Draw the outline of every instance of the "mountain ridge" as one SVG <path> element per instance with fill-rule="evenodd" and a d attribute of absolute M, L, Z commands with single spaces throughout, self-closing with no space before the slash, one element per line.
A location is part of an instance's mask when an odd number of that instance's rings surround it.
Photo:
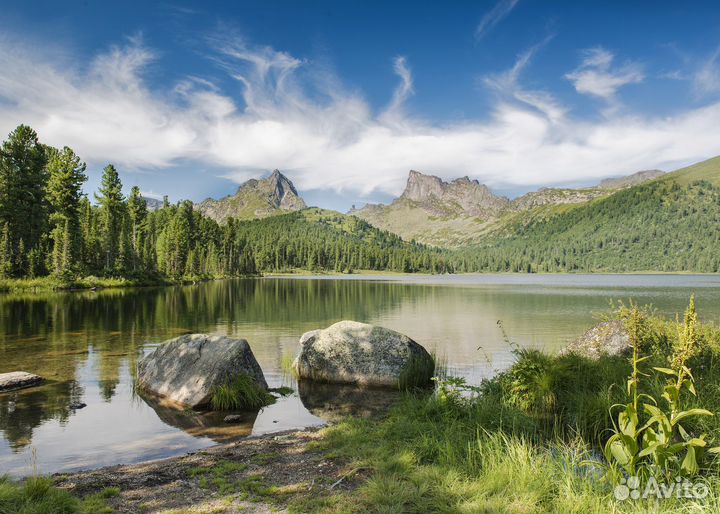
<path fill-rule="evenodd" d="M 231 217 L 239 219 L 263 218 L 291 211 L 303 209 L 307 207 L 304 201 L 298 193 L 293 183 L 276 168 L 269 177 L 262 179 L 250 179 L 239 186 L 235 194 L 218 199 L 208 198 L 199 203 L 195 207 L 204 214 L 220 222 L 224 221 Z"/>
<path fill-rule="evenodd" d="M 446 182 L 437 176 L 410 170 L 404 192 L 389 204 L 369 204 L 359 209 L 351 209 L 348 214 L 354 215 L 382 229 L 396 233 L 408 241 L 414 240 L 435 246 L 458 247 L 478 242 L 489 233 L 502 230 L 507 221 L 512 220 L 525 213 L 532 219 L 545 215 L 548 208 L 581 205 L 595 199 L 607 196 L 618 190 L 662 177 L 666 174 L 659 170 L 641 171 L 628 176 L 606 179 L 595 186 L 575 189 L 544 187 L 513 199 L 494 194 L 487 186 L 466 176 Z"/>

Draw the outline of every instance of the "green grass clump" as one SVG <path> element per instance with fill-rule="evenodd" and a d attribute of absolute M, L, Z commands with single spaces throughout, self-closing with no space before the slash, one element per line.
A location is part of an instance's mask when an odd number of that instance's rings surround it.
<path fill-rule="evenodd" d="M 424 355 L 413 355 L 401 372 L 398 381 L 398 385 L 401 390 L 406 390 L 415 388 L 428 387 L 432 382 L 432 378 L 435 374 L 436 363 L 433 355 Z"/>
<path fill-rule="evenodd" d="M 54 486 L 52 479 L 47 477 L 30 477 L 21 481 L 15 481 L 6 476 L 0 476 L 0 514 L 44 514 L 99 513 L 112 511 L 104 500 L 111 496 L 101 494 L 90 496 L 81 500 L 66 491 Z"/>
<path fill-rule="evenodd" d="M 275 398 L 260 386 L 249 376 L 245 374 L 240 374 L 230 380 L 225 384 L 219 386 L 215 386 L 212 390 L 211 404 L 213 409 L 221 411 L 234 410 L 252 410 L 259 409 L 267 405 L 274 403 Z"/>
<path fill-rule="evenodd" d="M 294 389 L 290 387 L 286 386 L 281 386 L 276 388 L 272 388 L 268 391 L 273 392 L 274 392 L 284 397 L 294 393 Z"/>

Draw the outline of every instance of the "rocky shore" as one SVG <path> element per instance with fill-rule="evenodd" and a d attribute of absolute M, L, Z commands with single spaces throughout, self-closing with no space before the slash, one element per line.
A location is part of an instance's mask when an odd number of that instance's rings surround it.
<path fill-rule="evenodd" d="M 99 494 L 107 498 L 108 505 L 117 513 L 257 513 L 286 512 L 290 501 L 300 506 L 304 500 L 343 490 L 351 490 L 359 484 L 363 474 L 349 468 L 348 463 L 330 458 L 313 443 L 321 438 L 320 428 L 247 438 L 232 444 L 220 445 L 182 456 L 156 461 L 131 465 L 119 465 L 93 470 L 53 475 L 57 485 L 80 497 Z"/>

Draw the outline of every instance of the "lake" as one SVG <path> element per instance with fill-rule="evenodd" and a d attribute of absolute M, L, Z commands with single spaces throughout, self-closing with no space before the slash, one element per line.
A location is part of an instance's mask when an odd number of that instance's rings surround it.
<path fill-rule="evenodd" d="M 210 282 L 191 286 L 74 292 L 0 295 L 0 372 L 22 370 L 46 376 L 48 382 L 39 387 L 0 395 L 0 474 L 27 475 L 35 469 L 43 473 L 141 461 L 170 456 L 250 435 L 322 424 L 326 418 L 380 398 L 377 393 L 330 392 L 314 388 L 300 390 L 235 425 L 225 425 L 220 414 L 173 411 L 145 401 L 133 391 L 133 371 L 139 358 L 164 340 L 189 332 L 221 333 L 248 339 L 271 387 L 287 385 L 297 390 L 297 385 L 281 365 L 295 355 L 300 334 L 347 318 L 377 324 L 406 333 L 447 362 L 448 372 L 477 382 L 508 366 L 513 361 L 509 340 L 519 345 L 557 350 L 592 326 L 613 300 L 634 298 L 640 304 L 652 303 L 661 314 L 681 313 L 694 291 L 701 320 L 720 322 L 720 276 L 700 275 L 460 275 L 456 276 L 367 276 L 241 279 Z M 87 403 L 84 409 L 71 409 L 71 403 Z"/>

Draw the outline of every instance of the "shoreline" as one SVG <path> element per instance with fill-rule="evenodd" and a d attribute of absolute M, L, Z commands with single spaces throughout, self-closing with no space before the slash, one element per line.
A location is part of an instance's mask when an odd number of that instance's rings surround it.
<path fill-rule="evenodd" d="M 185 455 L 140 463 L 116 465 L 94 469 L 59 473 L 51 475 L 57 487 L 81 498 L 101 495 L 114 513 L 154 512 L 241 512 L 254 513 L 288 512 L 288 504 L 313 500 L 328 493 L 351 490 L 359 485 L 361 475 L 348 468 L 348 462 L 332 458 L 314 444 L 322 438 L 323 426 L 299 430 L 287 431 L 248 437 L 232 443 L 214 445 Z"/>
<path fill-rule="evenodd" d="M 168 278 L 146 279 L 116 278 L 84 277 L 68 283 L 59 281 L 53 277 L 0 279 L 0 294 L 21 293 L 46 293 L 50 292 L 63 293 L 106 290 L 196 285 L 215 281 L 252 278 L 257 279 L 310 279 L 315 278 L 361 280 L 366 277 L 383 278 L 444 277 L 448 276 L 467 277 L 498 276 L 510 277 L 553 276 L 563 277 L 568 276 L 684 276 L 719 277 L 720 273 L 706 273 L 686 271 L 667 271 L 587 272 L 545 272 L 537 273 L 515 272 L 478 272 L 456 273 L 409 273 L 373 270 L 358 270 L 351 274 L 333 271 L 323 272 L 312 272 L 305 270 L 278 272 L 249 276 L 205 278 L 174 280 Z"/>

